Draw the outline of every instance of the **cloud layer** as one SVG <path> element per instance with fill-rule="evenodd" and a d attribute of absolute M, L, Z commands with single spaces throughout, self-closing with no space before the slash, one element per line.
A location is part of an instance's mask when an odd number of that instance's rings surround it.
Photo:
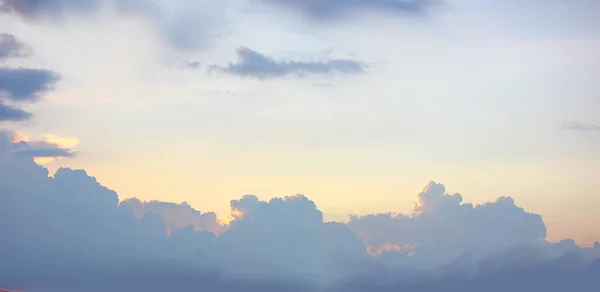
<path fill-rule="evenodd" d="M 14 134 L 4 131 L 0 136 L 0 227 L 4 245 L 0 252 L 0 286 L 35 291 L 98 291 L 102 289 L 158 291 L 164 289 L 234 291 L 366 291 L 409 288 L 413 291 L 436 291 L 442 287 L 451 287 L 469 292 L 488 286 L 488 291 L 529 291 L 533 287 L 550 291 L 568 285 L 573 289 L 599 284 L 593 273 L 600 272 L 600 244 L 593 248 L 579 248 L 571 239 L 553 245 L 545 241 L 545 227 L 539 215 L 529 213 L 518 207 L 512 199 L 505 197 L 477 206 L 464 203 L 460 194 L 447 194 L 443 185 L 431 182 L 420 194 L 412 214 L 353 216 L 348 223 L 325 222 L 315 203 L 302 194 L 263 201 L 251 194 L 231 202 L 232 220 L 228 226 L 220 224 L 213 213 L 200 213 L 184 203 L 142 202 L 134 198 L 120 202 L 117 193 L 101 185 L 84 171 L 61 168 L 50 178 L 47 170 L 33 162 L 31 156 L 65 154 L 38 148 L 35 143 L 14 142 Z"/>
<path fill-rule="evenodd" d="M 211 69 L 230 74 L 245 77 L 263 79 L 281 77 L 292 75 L 300 77 L 317 74 L 323 74 L 335 72 L 350 74 L 360 73 L 364 72 L 364 65 L 360 62 L 354 60 L 344 59 L 338 59 L 315 62 L 289 61 L 279 61 L 246 47 L 240 47 L 237 51 L 238 59 L 237 63 L 231 63 L 226 66 L 213 66 Z"/>

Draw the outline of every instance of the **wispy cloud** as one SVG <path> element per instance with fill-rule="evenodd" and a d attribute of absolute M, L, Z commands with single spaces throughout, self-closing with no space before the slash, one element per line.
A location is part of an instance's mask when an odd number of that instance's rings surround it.
<path fill-rule="evenodd" d="M 309 75 L 337 72 L 348 74 L 354 74 L 364 72 L 365 65 L 358 61 L 347 59 L 338 59 L 310 62 L 283 60 L 276 60 L 249 48 L 245 47 L 241 47 L 237 49 L 238 61 L 235 63 L 231 63 L 226 66 L 212 66 L 210 70 L 217 70 L 229 74 L 244 77 L 263 79 L 281 77 L 292 75 L 303 77 Z"/>
<path fill-rule="evenodd" d="M 17 40 L 17 39 L 14 35 L 5 33 L 0 33 L 0 62 L 4 59 L 24 57 L 28 57 L 32 55 L 32 51 L 30 47 L 29 47 Z"/>
<path fill-rule="evenodd" d="M 600 126 L 595 124 L 590 124 L 575 122 L 562 122 L 560 125 L 561 129 L 565 130 L 582 131 L 600 131 Z"/>
<path fill-rule="evenodd" d="M 184 1 L 123 0 L 1 0 L 0 5 L 0 11 L 16 15 L 31 21 L 48 20 L 52 23 L 56 23 L 72 15 L 82 16 L 102 13 L 103 9 L 108 7 L 116 11 L 122 16 L 126 17 L 135 16 L 141 16 L 150 20 L 153 25 L 153 32 L 158 32 L 170 44 L 174 47 L 187 50 L 203 48 L 209 40 L 220 34 L 220 26 L 224 23 L 223 17 L 226 6 L 222 0 Z"/>
<path fill-rule="evenodd" d="M 278 5 L 292 9 L 298 9 L 314 19 L 322 21 L 335 20 L 346 16 L 351 12 L 364 12 L 370 10 L 376 10 L 408 15 L 421 15 L 434 6 L 445 2 L 441 0 L 257 0 L 267 3 Z"/>
<path fill-rule="evenodd" d="M 0 121 L 21 121 L 30 119 L 33 115 L 9 103 L 28 102 L 37 101 L 43 94 L 54 89 L 54 86 L 60 78 L 59 74 L 45 69 L 38 69 L 16 68 L 0 67 Z M 0 61 L 13 58 L 28 57 L 32 55 L 32 50 L 26 45 L 22 43 L 12 34 L 0 34 Z"/>

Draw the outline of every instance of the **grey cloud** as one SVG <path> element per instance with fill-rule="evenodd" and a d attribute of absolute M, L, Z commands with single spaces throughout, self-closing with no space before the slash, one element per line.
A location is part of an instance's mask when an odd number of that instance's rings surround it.
<path fill-rule="evenodd" d="M 411 215 L 397 214 L 377 214 L 360 217 L 352 215 L 347 226 L 360 236 L 364 243 L 378 253 L 389 251 L 395 251 L 410 255 L 409 261 L 424 267 L 450 261 L 466 251 L 475 250 L 484 254 L 517 245 L 542 243 L 546 236 L 546 228 L 540 215 L 525 212 L 522 208 L 515 205 L 514 200 L 508 197 L 500 197 L 495 201 L 475 206 L 462 202 L 463 198 L 460 194 L 447 194 L 444 185 L 432 182 L 417 196 L 417 201 Z"/>
<path fill-rule="evenodd" d="M 251 195 L 231 201 L 233 220 L 228 228 L 218 235 L 189 226 L 178 228 L 186 223 L 171 225 L 167 222 L 195 222 L 203 213 L 195 211 L 188 205 L 156 202 L 141 215 L 132 209 L 131 203 L 138 204 L 134 199 L 119 204 L 119 195 L 82 170 L 60 169 L 52 176 L 30 158 L 24 156 L 17 159 L 0 159 L 0 233 L 2 237 L 0 256 L 0 286 L 25 291 L 200 291 L 314 291 L 318 292 L 417 291 L 493 291 L 567 291 L 590 290 L 600 285 L 600 244 L 593 248 L 580 248 L 569 240 L 556 244 L 530 242 L 545 235 L 537 217 L 515 206 L 509 197 L 476 207 L 463 203 L 459 196 L 447 195 L 440 184 L 430 184 L 419 196 L 419 206 L 412 215 L 397 215 L 398 221 L 391 222 L 386 214 L 360 219 L 350 224 L 325 222 L 315 203 L 303 195 L 263 200 Z M 427 269 L 416 268 L 411 260 L 421 254 L 425 260 L 444 253 L 449 243 L 454 250 L 478 242 L 491 243 L 495 241 L 524 244 L 476 259 L 465 252 L 446 265 Z M 362 241 L 369 237 L 382 242 L 418 242 L 413 257 L 392 249 L 378 257 L 368 255 Z M 13 143 L 10 134 L 0 132 L 0 157 L 24 145 Z M 182 218 L 164 218 L 168 212 L 183 212 Z M 440 244 L 428 242 L 433 238 L 441 240 Z M 369 228 L 359 228 L 361 223 Z"/>
<path fill-rule="evenodd" d="M 3 0 L 0 4 L 0 10 L 5 12 L 18 14 L 28 18 L 32 18 L 49 16 L 53 17 L 60 16 L 67 11 L 88 12 L 98 8 L 102 1 L 98 0 Z"/>
<path fill-rule="evenodd" d="M 21 141 L 16 143 L 10 143 L 6 142 L 4 147 L 0 148 L 0 152 L 3 152 L 3 159 L 28 159 L 40 157 L 48 158 L 67 157 L 73 157 L 77 154 L 73 149 L 65 148 L 42 141 L 28 141 L 30 142 Z M 5 138 L 2 140 L 12 141 L 11 137 L 13 137 L 14 133 L 4 130 L 0 130 L 0 136 Z"/>
<path fill-rule="evenodd" d="M 55 145 L 40 141 L 33 142 L 22 142 L 18 143 L 10 154 L 14 156 L 21 157 L 43 157 L 47 158 L 54 157 L 52 158 L 61 157 L 72 157 L 76 155 L 76 152 L 72 151 L 72 149 L 62 148 L 56 145 Z"/>
<path fill-rule="evenodd" d="M 0 68 L 0 99 L 4 98 L 9 100 L 21 102 L 22 101 L 35 101 L 43 94 L 54 89 L 54 85 L 59 79 L 59 75 L 56 73 L 48 70 L 40 69 L 12 68 Z"/>
<path fill-rule="evenodd" d="M 219 222 L 215 213 L 213 212 L 202 213 L 195 209 L 185 202 L 178 204 L 157 201 L 143 202 L 136 198 L 132 198 L 122 202 L 121 205 L 130 207 L 136 216 L 140 218 L 143 217 L 146 212 L 153 212 L 161 216 L 172 230 L 184 228 L 190 225 L 193 226 L 194 230 L 203 231 L 209 231 L 218 235 L 223 229 Z"/>
<path fill-rule="evenodd" d="M 165 40 L 176 48 L 186 50 L 200 49 L 206 46 L 207 42 L 220 34 L 219 28 L 223 25 L 225 4 L 219 0 L 207 0 L 199 1 L 189 0 L 167 1 L 145 0 L 3 0 L 0 9 L 5 12 L 20 16 L 31 21 L 42 19 L 49 19 L 54 23 L 71 14 L 80 15 L 99 13 L 103 4 L 114 7 L 125 17 L 143 17 L 149 19 L 155 26 L 153 31 L 162 34 Z"/>
<path fill-rule="evenodd" d="M 25 111 L 21 109 L 14 107 L 10 105 L 4 104 L 2 100 L 0 100 L 0 121 L 23 121 L 28 120 L 32 118 L 32 114 Z"/>
<path fill-rule="evenodd" d="M 32 52 L 31 48 L 27 46 L 19 41 L 17 39 L 14 35 L 5 33 L 0 33 L 0 61 L 11 58 L 26 57 L 31 56 Z"/>
<path fill-rule="evenodd" d="M 338 72 L 350 74 L 363 73 L 365 65 L 358 61 L 346 59 L 337 59 L 318 62 L 284 61 L 278 61 L 246 47 L 240 47 L 237 52 L 239 58 L 237 63 L 231 63 L 226 66 L 213 66 L 211 69 L 243 77 L 249 77 L 262 79 L 280 77 L 291 75 L 295 75 L 299 77 L 314 74 L 322 74 L 334 72 Z"/>
<path fill-rule="evenodd" d="M 186 66 L 187 68 L 194 69 L 199 69 L 201 66 L 201 62 L 197 61 L 192 61 L 194 62 L 189 62 Z"/>
<path fill-rule="evenodd" d="M 218 254 L 223 255 L 221 262 L 227 266 L 227 274 L 243 278 L 274 277 L 279 279 L 296 280 L 318 279 L 323 275 L 333 276 L 336 270 L 335 259 L 345 256 L 366 257 L 366 253 L 363 246 L 345 225 L 327 223 L 323 222 L 323 215 L 317 208 L 314 202 L 302 195 L 271 199 L 270 201 L 260 201 L 256 196 L 248 195 L 241 199 L 231 201 L 231 206 L 235 219 L 230 224 L 230 228 L 219 237 L 217 242 Z"/>
<path fill-rule="evenodd" d="M 591 124 L 572 122 L 565 122 L 561 123 L 561 128 L 564 130 L 585 131 L 600 131 L 600 126 L 595 124 Z"/>
<path fill-rule="evenodd" d="M 31 119 L 32 114 L 7 103 L 7 101 L 18 102 L 30 102 L 38 100 L 44 94 L 54 89 L 54 86 L 59 79 L 59 75 L 51 71 L 40 69 L 8 68 L 0 67 L 0 121 L 21 121 Z"/>
<path fill-rule="evenodd" d="M 264 2 L 294 9 L 298 9 L 307 14 L 311 18 L 322 21 L 333 20 L 347 16 L 349 12 L 363 12 L 366 10 L 377 10 L 386 12 L 390 12 L 398 14 L 415 15 L 420 15 L 426 12 L 432 7 L 444 2 L 440 0 L 261 0 Z"/>

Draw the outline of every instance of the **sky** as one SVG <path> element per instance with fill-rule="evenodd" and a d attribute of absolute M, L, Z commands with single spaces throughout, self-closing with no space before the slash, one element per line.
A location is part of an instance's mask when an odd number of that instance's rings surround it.
<path fill-rule="evenodd" d="M 8 215 L 0 215 L 0 234 L 15 236 L 10 244 L 20 252 L 0 253 L 18 261 L 32 250 L 18 247 L 29 239 L 51 236 L 43 226 L 64 226 L 65 242 L 51 242 L 57 250 L 70 250 L 72 243 L 82 243 L 81 254 L 73 252 L 70 265 L 77 266 L 81 255 L 108 252 L 86 237 L 85 224 L 97 224 L 106 234 L 107 246 L 139 253 L 141 259 L 166 246 L 179 250 L 161 256 L 182 258 L 196 239 L 220 250 L 210 260 L 233 275 L 245 269 L 231 258 L 263 266 L 266 274 L 282 271 L 295 259 L 272 261 L 273 247 L 293 244 L 269 233 L 299 229 L 295 244 L 310 236 L 312 248 L 331 241 L 348 246 L 341 249 L 395 263 L 395 253 L 422 268 L 450 262 L 466 249 L 500 250 L 522 243 L 540 242 L 554 253 L 565 246 L 591 254 L 600 238 L 600 178 L 600 114 L 600 22 L 596 17 L 600 2 L 593 0 L 489 0 L 126 0 L 0 0 L 0 199 Z M 303 272 L 310 273 L 321 258 L 307 247 Z M 236 245 L 237 240 L 249 240 L 250 229 L 258 234 L 245 250 Z M 54 259 L 46 247 L 30 245 L 44 259 Z M 318 270 L 317 275 L 331 279 L 330 271 Z M 116 234 L 132 234 L 124 244 Z M 45 204 L 57 204 L 56 210 L 50 212 Z M 438 255 L 435 260 L 413 254 Z M 64 208 L 66 216 L 54 218 Z"/>

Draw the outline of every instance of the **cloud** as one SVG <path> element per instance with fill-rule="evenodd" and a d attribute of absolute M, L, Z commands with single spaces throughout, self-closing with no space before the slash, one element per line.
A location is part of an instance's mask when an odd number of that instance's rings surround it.
<path fill-rule="evenodd" d="M 197 61 L 193 61 L 186 64 L 186 66 L 187 68 L 192 69 L 199 69 L 201 66 L 201 62 Z"/>
<path fill-rule="evenodd" d="M 364 65 L 360 62 L 347 59 L 338 59 L 316 62 L 286 61 L 278 61 L 246 47 L 241 47 L 236 51 L 239 58 L 237 63 L 231 63 L 223 67 L 214 65 L 211 69 L 234 75 L 261 79 L 281 77 L 292 75 L 300 77 L 308 75 L 338 72 L 349 74 L 364 73 Z"/>
<path fill-rule="evenodd" d="M 203 213 L 193 208 L 185 202 L 178 204 L 157 201 L 143 202 L 136 198 L 132 198 L 126 200 L 121 203 L 122 206 L 127 206 L 131 208 L 135 215 L 139 218 L 143 217 L 146 212 L 154 212 L 162 217 L 172 230 L 185 228 L 190 225 L 197 231 L 209 231 L 218 235 L 223 229 L 223 228 L 214 212 Z"/>
<path fill-rule="evenodd" d="M 58 74 L 49 70 L 39 69 L 9 68 L 0 67 L 0 121 L 19 121 L 31 119 L 32 114 L 20 109 L 6 103 L 6 101 L 19 102 L 28 102 L 37 101 L 43 94 L 53 90 L 56 83 L 60 78 Z"/>
<path fill-rule="evenodd" d="M 4 150 L 3 159 L 33 159 L 39 164 L 44 164 L 52 162 L 56 159 L 73 157 L 78 153 L 73 149 L 79 144 L 79 140 L 75 138 L 65 138 L 54 135 L 45 135 L 42 140 L 32 141 L 26 136 L 20 136 L 9 131 L 1 130 L 0 135 L 8 137 L 12 137 L 13 144 L 11 146 Z"/>
<path fill-rule="evenodd" d="M 14 35 L 5 33 L 0 33 L 0 61 L 5 59 L 23 57 L 28 57 L 32 55 L 31 48 L 18 41 Z"/>
<path fill-rule="evenodd" d="M 561 124 L 561 129 L 565 130 L 584 131 L 600 131 L 600 126 L 599 126 L 595 124 L 589 124 L 573 122 L 564 122 L 562 123 Z"/>
<path fill-rule="evenodd" d="M 443 2 L 438 0 L 262 0 L 263 2 L 273 4 L 292 9 L 298 9 L 312 18 L 321 21 L 332 20 L 336 20 L 346 16 L 352 12 L 364 12 L 370 10 L 374 10 L 399 14 L 412 15 L 420 15 L 428 11 L 431 7 L 439 4 Z"/>
<path fill-rule="evenodd" d="M 11 154 L 15 156 L 36 158 L 37 157 L 45 158 L 66 157 L 71 157 L 76 154 L 70 149 L 61 148 L 55 145 L 42 142 L 22 142 L 17 144 Z"/>
<path fill-rule="evenodd" d="M 6 99 L 19 102 L 26 101 L 36 101 L 42 94 L 54 89 L 53 85 L 59 80 L 58 74 L 49 70 L 39 69 L 11 68 L 0 68 L 0 98 Z"/>
<path fill-rule="evenodd" d="M 543 241 L 545 230 L 540 218 L 519 208 L 508 197 L 477 206 L 462 203 L 461 196 L 446 194 L 442 185 L 431 183 L 419 194 L 414 214 L 393 216 L 388 214 L 356 218 L 348 224 L 323 221 L 323 216 L 313 201 L 302 195 L 291 196 L 263 201 L 251 194 L 231 202 L 233 221 L 217 235 L 197 226 L 213 226 L 215 218 L 209 213 L 202 213 L 185 204 L 154 202 L 145 203 L 132 199 L 120 203 L 116 192 L 103 186 L 84 171 L 62 168 L 51 177 L 46 169 L 35 163 L 28 155 L 12 156 L 13 150 L 24 146 L 23 142 L 15 142 L 15 134 L 4 132 L 0 137 L 0 155 L 11 159 L 0 159 L 0 233 L 2 237 L 0 256 L 0 286 L 28 291 L 160 291 L 167 289 L 181 291 L 366 291 L 438 291 L 442 288 L 460 291 L 531 291 L 535 288 L 550 292 L 599 286 L 597 275 L 600 271 L 600 244 L 593 248 L 581 248 L 568 240 L 555 244 Z M 426 261 L 449 250 L 461 250 L 473 244 L 496 246 L 508 243 L 522 244 L 477 257 L 467 252 L 427 269 L 413 264 Z M 368 255 L 365 243 L 385 242 L 414 244 L 414 256 L 392 248 L 376 256 Z"/>
<path fill-rule="evenodd" d="M 377 254 L 387 251 L 396 251 L 407 254 L 409 262 L 425 267 L 451 261 L 467 251 L 475 251 L 484 254 L 522 244 L 536 244 L 544 241 L 546 234 L 546 228 L 540 215 L 528 213 L 516 205 L 513 199 L 508 197 L 500 197 L 496 201 L 474 206 L 468 203 L 462 203 L 463 197 L 459 194 L 447 194 L 444 186 L 431 181 L 419 195 L 411 215 L 389 213 L 363 216 L 351 216 L 348 226 Z"/>
<path fill-rule="evenodd" d="M 53 16 L 51 17 L 62 16 L 67 11 L 79 11 L 77 12 L 89 11 L 99 8 L 101 1 L 97 0 L 3 0 L 0 4 L 0 10 L 5 12 L 17 14 L 27 18 L 33 18 L 47 16 Z"/>
<path fill-rule="evenodd" d="M 231 201 L 232 215 L 235 219 L 230 223 L 229 229 L 222 234 L 217 240 L 217 247 L 222 263 L 227 266 L 227 275 L 245 278 L 273 278 L 292 280 L 301 280 L 314 279 L 324 275 L 330 276 L 336 271 L 335 258 L 341 258 L 345 255 L 359 256 L 367 256 L 363 246 L 344 224 L 323 223 L 323 215 L 317 208 L 314 202 L 302 195 L 290 196 L 283 198 L 274 198 L 267 202 L 259 200 L 256 196 L 248 195 L 240 199 Z"/>
<path fill-rule="evenodd" d="M 32 118 L 32 114 L 18 108 L 5 104 L 0 100 L 0 121 L 21 121 L 28 120 Z"/>
<path fill-rule="evenodd" d="M 93 14 L 103 13 L 108 8 L 118 12 L 123 17 L 141 17 L 153 25 L 152 31 L 161 34 L 164 40 L 177 49 L 190 50 L 203 48 L 213 38 L 220 35 L 220 30 L 224 23 L 226 3 L 219 0 L 205 0 L 201 1 L 189 0 L 166 1 L 156 0 L 24 0 L 3 0 L 0 5 L 0 10 L 33 21 L 48 19 L 53 23 L 66 19 L 72 16 L 78 17 Z"/>
<path fill-rule="evenodd" d="M 22 121 L 32 119 L 32 114 L 14 106 L 7 102 L 29 102 L 36 101 L 43 94 L 49 91 L 53 90 L 53 86 L 59 79 L 59 75 L 54 72 L 42 69 L 34 69 L 14 68 L 0 67 L 0 121 Z M 32 55 L 32 51 L 29 47 L 18 41 L 13 34 L 0 34 L 0 61 L 7 59 L 22 57 L 28 57 Z"/>

